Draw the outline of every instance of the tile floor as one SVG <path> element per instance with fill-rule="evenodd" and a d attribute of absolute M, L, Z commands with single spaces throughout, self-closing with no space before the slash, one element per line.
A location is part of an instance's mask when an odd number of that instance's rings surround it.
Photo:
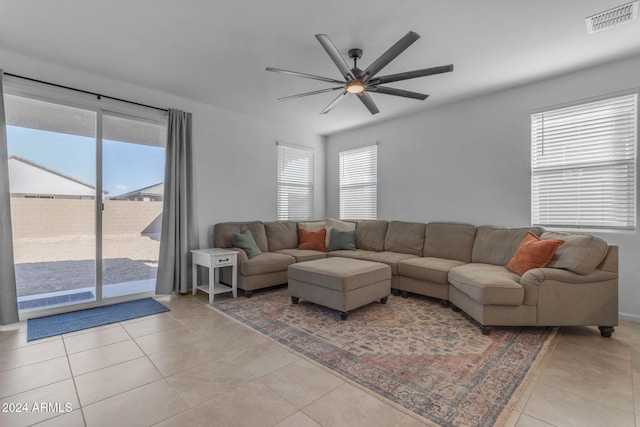
<path fill-rule="evenodd" d="M 279 427 L 334 426 L 425 426 L 420 421 L 294 354 L 284 347 L 208 307 L 205 295 L 157 297 L 173 311 L 152 316 L 28 343 L 26 339 L 26 321 L 0 328 L 0 426 L 6 426 L 196 426 L 275 426 Z M 640 426 L 640 324 L 622 322 L 611 339 L 601 338 L 596 328 L 562 328 L 506 422 L 507 426 Z M 16 404 L 28 402 L 27 412 L 17 412 Z M 49 405 L 32 407 L 35 402 Z"/>

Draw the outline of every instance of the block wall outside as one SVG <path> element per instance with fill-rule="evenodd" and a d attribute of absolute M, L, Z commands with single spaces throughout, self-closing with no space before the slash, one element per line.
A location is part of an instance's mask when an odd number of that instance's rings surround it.
<path fill-rule="evenodd" d="M 84 235 L 95 235 L 95 200 L 61 199 L 36 199 L 11 197 L 12 226 L 14 239 L 23 238 L 33 238 Z M 118 234 L 144 234 L 160 232 L 160 216 L 162 212 L 163 202 L 159 201 L 135 201 L 105 200 L 103 214 L 103 234 L 107 235 Z"/>

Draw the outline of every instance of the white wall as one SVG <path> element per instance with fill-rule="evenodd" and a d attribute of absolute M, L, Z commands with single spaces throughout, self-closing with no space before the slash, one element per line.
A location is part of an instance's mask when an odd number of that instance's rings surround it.
<path fill-rule="evenodd" d="M 629 59 L 426 111 L 419 114 L 328 137 L 326 150 L 327 162 L 327 216 L 338 217 L 339 211 L 338 152 L 346 149 L 378 142 L 378 218 L 427 222 L 438 220 L 462 221 L 480 225 L 522 226 L 530 224 L 530 111 L 542 108 L 608 94 L 640 88 L 640 57 Z M 599 233 L 608 243 L 620 245 L 620 312 L 624 318 L 640 321 L 640 262 L 640 238 L 637 233 Z"/>
<path fill-rule="evenodd" d="M 212 245 L 212 227 L 216 222 L 251 220 L 276 220 L 276 140 L 314 148 L 315 194 L 314 206 L 316 218 L 323 218 L 325 214 L 325 189 L 324 138 L 302 129 L 268 122 L 168 94 L 118 82 L 75 70 L 68 69 L 0 49 L 0 67 L 6 72 L 70 86 L 159 107 L 181 109 L 193 113 L 193 148 L 201 248 Z"/>
<path fill-rule="evenodd" d="M 295 128 L 273 124 L 233 113 L 213 107 L 199 105 L 201 108 L 192 108 L 194 125 L 194 151 L 199 221 L 201 232 L 201 246 L 212 246 L 212 225 L 218 222 L 252 220 L 275 220 L 276 216 L 277 140 L 314 148 L 314 204 L 315 218 L 325 218 L 325 174 L 324 141 L 322 137 Z M 202 240 L 205 232 L 207 241 Z"/>

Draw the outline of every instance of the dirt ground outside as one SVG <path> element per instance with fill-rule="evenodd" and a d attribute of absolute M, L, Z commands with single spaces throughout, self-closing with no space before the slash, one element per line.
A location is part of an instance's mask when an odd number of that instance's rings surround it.
<path fill-rule="evenodd" d="M 95 266 L 96 249 L 95 236 L 86 236 L 47 237 L 39 238 L 34 237 L 14 239 L 14 254 L 16 270 L 17 291 L 18 297 L 58 291 L 63 291 L 95 286 Z M 103 284 L 107 285 L 155 278 L 157 274 L 159 247 L 159 234 L 144 235 L 136 234 L 113 234 L 103 236 Z"/>

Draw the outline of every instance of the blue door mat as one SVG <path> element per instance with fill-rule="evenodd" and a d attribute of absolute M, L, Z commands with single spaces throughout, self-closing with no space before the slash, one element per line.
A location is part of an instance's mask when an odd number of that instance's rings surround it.
<path fill-rule="evenodd" d="M 31 341 L 48 337 L 118 322 L 164 312 L 169 311 L 167 307 L 152 298 L 143 299 L 60 314 L 27 320 L 27 341 Z"/>

